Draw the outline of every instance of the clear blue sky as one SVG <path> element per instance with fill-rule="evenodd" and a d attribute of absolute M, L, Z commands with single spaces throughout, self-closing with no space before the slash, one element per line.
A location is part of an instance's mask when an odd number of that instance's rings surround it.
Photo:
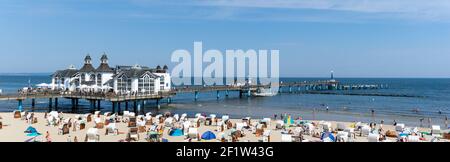
<path fill-rule="evenodd" d="M 337 77 L 450 77 L 450 0 L 436 0 L 431 3 L 426 0 L 299 0 L 232 0 L 228 1 L 144 0 L 119 0 L 115 1 L 97 0 L 0 0 L 0 73 L 31 72 L 51 72 L 57 69 L 63 69 L 74 63 L 80 69 L 84 56 L 89 52 L 94 59 L 94 63 L 98 66 L 98 59 L 104 51 L 110 56 L 110 65 L 123 64 L 140 64 L 150 66 L 161 64 L 170 64 L 170 54 L 177 49 L 187 49 L 192 50 L 194 41 L 202 41 L 205 49 L 280 49 L 281 76 L 311 77 L 327 77 L 330 70 L 334 70 Z"/>

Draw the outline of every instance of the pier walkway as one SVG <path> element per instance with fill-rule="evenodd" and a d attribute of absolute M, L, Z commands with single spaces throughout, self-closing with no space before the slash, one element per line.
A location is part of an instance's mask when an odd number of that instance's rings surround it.
<path fill-rule="evenodd" d="M 216 92 L 218 100 L 220 97 L 220 92 L 225 92 L 225 96 L 229 96 L 229 91 L 235 91 L 239 92 L 239 97 L 248 96 L 246 97 L 251 97 L 252 93 L 262 88 L 265 89 L 271 88 L 270 85 L 245 85 L 241 86 L 231 85 L 217 85 L 212 86 L 181 86 L 172 88 L 169 92 L 162 92 L 155 94 L 118 94 L 112 93 L 80 92 L 52 91 L 53 90 L 37 91 L 35 90 L 17 93 L 18 94 L 6 94 L 0 95 L 0 101 L 5 100 L 18 100 L 18 110 L 23 110 L 23 100 L 31 99 L 31 107 L 34 108 L 36 99 L 48 98 L 49 102 L 49 111 L 51 111 L 54 106 L 54 110 L 58 110 L 58 98 L 70 99 L 72 102 L 72 110 L 75 111 L 78 109 L 78 103 L 80 98 L 91 102 L 91 110 L 100 110 L 100 101 L 112 102 L 112 110 L 114 113 L 117 107 L 119 113 L 121 109 L 121 103 L 125 103 L 125 109 L 128 110 L 129 102 L 133 103 L 134 110 L 137 111 L 138 107 L 143 107 L 146 101 L 151 100 L 155 100 L 158 108 L 160 107 L 160 100 L 167 99 L 167 103 L 171 103 L 172 97 L 181 93 L 193 93 L 195 102 L 199 99 L 199 93 L 212 92 Z M 317 91 L 355 90 L 356 89 L 373 89 L 388 88 L 384 85 L 341 85 L 338 81 L 332 80 L 327 80 L 323 81 L 319 81 L 289 82 L 285 83 L 281 82 L 277 85 L 279 89 L 278 93 L 312 92 Z"/>

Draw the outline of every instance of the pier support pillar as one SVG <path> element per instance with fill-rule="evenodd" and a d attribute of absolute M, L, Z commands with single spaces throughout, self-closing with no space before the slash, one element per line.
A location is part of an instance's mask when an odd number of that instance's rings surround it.
<path fill-rule="evenodd" d="M 128 111 L 128 105 L 129 107 L 128 102 L 129 101 L 126 101 L 125 104 L 125 111 Z"/>
<path fill-rule="evenodd" d="M 137 104 L 137 100 L 134 100 L 134 113 L 137 114 L 137 109 L 138 105 Z"/>
<path fill-rule="evenodd" d="M 55 110 L 58 111 L 58 98 L 55 98 Z"/>
<path fill-rule="evenodd" d="M 72 109 L 71 112 L 74 113 L 75 111 L 76 106 L 75 105 L 75 100 L 77 100 L 72 98 L 71 101 L 72 108 L 70 109 Z"/>
<path fill-rule="evenodd" d="M 18 110 L 21 112 L 23 109 L 23 103 L 22 99 L 19 99 L 18 102 Z"/>
<path fill-rule="evenodd" d="M 112 113 L 115 113 L 116 106 L 116 102 L 113 101 L 112 104 L 112 111 L 111 109 Z"/>
<path fill-rule="evenodd" d="M 161 108 L 160 103 L 160 99 L 158 99 L 157 98 L 156 103 L 158 110 L 160 110 L 160 106 Z"/>
<path fill-rule="evenodd" d="M 32 102 L 31 104 L 32 108 L 35 108 L 35 98 L 34 99 L 33 97 Z"/>
<path fill-rule="evenodd" d="M 195 94 L 195 101 L 197 101 L 199 96 L 199 92 L 197 91 L 196 90 L 194 96 Z"/>
<path fill-rule="evenodd" d="M 143 114 L 145 114 L 145 110 L 144 110 L 146 102 L 145 100 L 142 100 L 141 103 L 140 113 Z M 159 100 L 158 101 L 159 103 Z"/>
<path fill-rule="evenodd" d="M 221 98 L 220 97 L 220 91 L 217 91 L 216 94 L 217 99 Z"/>
<path fill-rule="evenodd" d="M 167 100 L 167 104 L 170 104 L 172 101 L 171 97 L 168 97 Z"/>
<path fill-rule="evenodd" d="M 101 100 L 98 100 L 97 103 L 97 110 L 100 111 L 101 107 Z"/>
<path fill-rule="evenodd" d="M 95 105 L 94 100 L 89 100 L 90 104 L 90 109 L 93 113 L 95 111 L 95 107 L 94 109 Z"/>
<path fill-rule="evenodd" d="M 49 107 L 48 107 L 50 112 L 51 110 L 52 112 L 52 101 L 53 103 L 52 98 L 49 98 Z"/>
<path fill-rule="evenodd" d="M 120 116 L 121 114 L 121 102 L 117 102 L 118 106 L 118 111 L 117 111 Z"/>
<path fill-rule="evenodd" d="M 239 98 L 242 98 L 243 94 L 243 92 L 241 91 L 239 91 Z"/>
<path fill-rule="evenodd" d="M 79 98 L 75 99 L 75 109 L 78 110 L 79 106 L 78 108 L 79 103 L 79 99 L 77 99 Z"/>

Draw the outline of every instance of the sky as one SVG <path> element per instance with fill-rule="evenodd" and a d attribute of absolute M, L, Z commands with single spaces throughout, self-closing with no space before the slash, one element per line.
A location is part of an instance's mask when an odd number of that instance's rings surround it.
<path fill-rule="evenodd" d="M 204 50 L 217 49 L 223 52 L 228 49 L 278 49 L 280 54 L 280 76 L 285 77 L 328 77 L 332 69 L 337 77 L 450 77 L 450 1 L 446 0 L 364 0 L 175 0 L 35 0 L 31 1 L 17 0 L 0 0 L 0 73 L 31 73 L 52 72 L 58 69 L 64 69 L 73 63 L 78 69 L 82 66 L 85 55 L 89 53 L 93 59 L 94 66 L 98 66 L 101 55 L 106 52 L 110 59 L 110 65 L 132 65 L 137 64 L 149 66 L 164 65 L 175 66 L 170 62 L 172 52 L 178 49 L 193 50 L 194 41 L 202 41 Z"/>

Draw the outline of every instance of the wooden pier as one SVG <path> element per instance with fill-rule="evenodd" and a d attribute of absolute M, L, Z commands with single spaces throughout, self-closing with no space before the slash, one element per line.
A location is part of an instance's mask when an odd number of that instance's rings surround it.
<path fill-rule="evenodd" d="M 251 97 L 251 93 L 256 91 L 261 88 L 266 89 L 271 88 L 270 85 L 246 85 L 242 86 L 228 85 L 221 85 L 217 86 L 182 86 L 173 88 L 170 92 L 162 92 L 155 94 L 131 94 L 122 95 L 111 93 L 97 93 L 75 92 L 51 91 L 43 91 L 23 92 L 19 94 L 0 95 L 0 100 L 18 100 L 18 110 L 23 111 L 23 101 L 29 99 L 32 101 L 31 105 L 32 109 L 34 108 L 36 99 L 49 99 L 48 105 L 49 111 L 58 110 L 58 99 L 62 98 L 71 100 L 72 106 L 72 112 L 76 112 L 78 109 L 78 103 L 81 98 L 90 102 L 90 107 L 92 111 L 99 110 L 101 109 L 101 101 L 111 102 L 112 108 L 111 112 L 121 112 L 121 106 L 123 102 L 125 105 L 125 110 L 129 110 L 129 103 L 133 103 L 132 107 L 136 113 L 144 113 L 143 108 L 148 100 L 155 100 L 158 108 L 160 108 L 160 100 L 167 99 L 167 103 L 172 103 L 172 97 L 180 93 L 193 93 L 195 102 L 199 99 L 199 93 L 212 92 L 216 92 L 218 100 L 220 97 L 220 92 L 225 92 L 225 96 L 229 97 L 229 92 L 232 91 L 239 92 L 239 97 L 248 96 L 246 97 Z M 292 82 L 285 83 L 281 82 L 277 85 L 279 89 L 278 93 L 286 93 L 324 91 L 349 90 L 368 89 L 374 89 L 387 88 L 387 85 L 341 85 L 338 81 L 332 80 L 324 80 L 326 81 Z"/>

